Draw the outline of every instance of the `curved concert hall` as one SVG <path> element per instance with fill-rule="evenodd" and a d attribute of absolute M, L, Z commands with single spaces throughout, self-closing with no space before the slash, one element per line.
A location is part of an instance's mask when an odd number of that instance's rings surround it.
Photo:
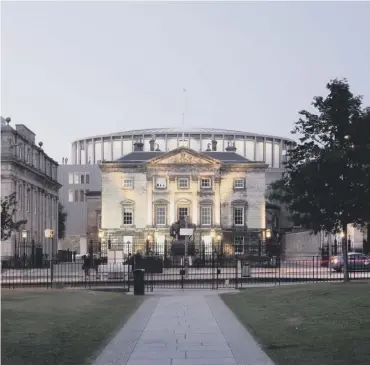
<path fill-rule="evenodd" d="M 235 147 L 237 153 L 252 161 L 264 161 L 268 164 L 270 168 L 281 168 L 282 164 L 285 160 L 286 152 L 289 147 L 294 141 L 285 137 L 257 134 L 247 132 L 223 129 L 203 128 L 193 128 L 189 129 L 177 128 L 155 128 L 147 129 L 133 130 L 85 138 L 77 140 L 72 143 L 72 164 L 84 165 L 91 164 L 99 164 L 102 160 L 109 161 L 118 159 L 126 155 L 134 150 L 134 143 L 139 140 L 144 143 L 143 151 L 151 151 L 151 141 L 155 141 L 155 150 L 160 151 L 169 151 L 177 148 L 181 146 L 185 146 L 197 151 L 206 151 L 210 149 L 212 139 L 217 141 L 217 151 L 224 151 L 229 147 Z"/>

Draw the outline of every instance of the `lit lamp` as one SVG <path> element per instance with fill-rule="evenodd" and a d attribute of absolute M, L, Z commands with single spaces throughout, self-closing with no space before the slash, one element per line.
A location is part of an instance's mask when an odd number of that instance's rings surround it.
<path fill-rule="evenodd" d="M 24 265 L 26 261 L 26 247 L 27 231 L 25 230 L 22 231 L 22 236 L 24 247 L 24 251 L 23 255 L 24 259 Z"/>
<path fill-rule="evenodd" d="M 272 238 L 271 237 L 271 231 L 272 230 L 268 229 L 266 231 L 266 239 Z"/>

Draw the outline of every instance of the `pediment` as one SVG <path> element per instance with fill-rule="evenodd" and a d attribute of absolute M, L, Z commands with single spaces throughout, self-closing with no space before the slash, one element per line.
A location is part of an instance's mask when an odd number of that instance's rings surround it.
<path fill-rule="evenodd" d="M 179 148 L 157 157 L 149 161 L 149 165 L 153 166 L 158 165 L 169 165 L 173 164 L 190 165 L 211 165 L 220 164 L 220 161 L 210 157 L 200 154 L 195 151 L 188 148 Z"/>
<path fill-rule="evenodd" d="M 135 203 L 136 202 L 130 199 L 125 199 L 121 201 L 120 204 L 123 205 L 134 205 Z"/>

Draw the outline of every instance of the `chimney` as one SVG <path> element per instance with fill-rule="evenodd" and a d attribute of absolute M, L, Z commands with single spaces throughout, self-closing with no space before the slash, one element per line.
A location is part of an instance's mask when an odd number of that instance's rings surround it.
<path fill-rule="evenodd" d="M 155 136 L 152 136 L 152 138 L 149 142 L 150 146 L 150 151 L 155 151 Z"/>
<path fill-rule="evenodd" d="M 141 139 L 136 141 L 135 140 L 134 147 L 134 151 L 143 151 L 144 144 Z"/>
<path fill-rule="evenodd" d="M 217 140 L 216 140 L 213 138 L 211 142 L 212 144 L 212 151 L 217 151 Z"/>
<path fill-rule="evenodd" d="M 228 142 L 228 145 L 225 150 L 229 152 L 236 152 L 237 148 L 236 150 L 235 143 L 231 144 L 232 143 Z"/>

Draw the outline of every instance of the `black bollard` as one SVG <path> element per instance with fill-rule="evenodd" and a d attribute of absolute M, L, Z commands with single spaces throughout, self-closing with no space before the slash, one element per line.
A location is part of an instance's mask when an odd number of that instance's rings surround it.
<path fill-rule="evenodd" d="M 142 269 L 135 269 L 134 272 L 134 295 L 144 295 L 145 293 L 145 286 L 144 275 L 145 271 Z"/>

